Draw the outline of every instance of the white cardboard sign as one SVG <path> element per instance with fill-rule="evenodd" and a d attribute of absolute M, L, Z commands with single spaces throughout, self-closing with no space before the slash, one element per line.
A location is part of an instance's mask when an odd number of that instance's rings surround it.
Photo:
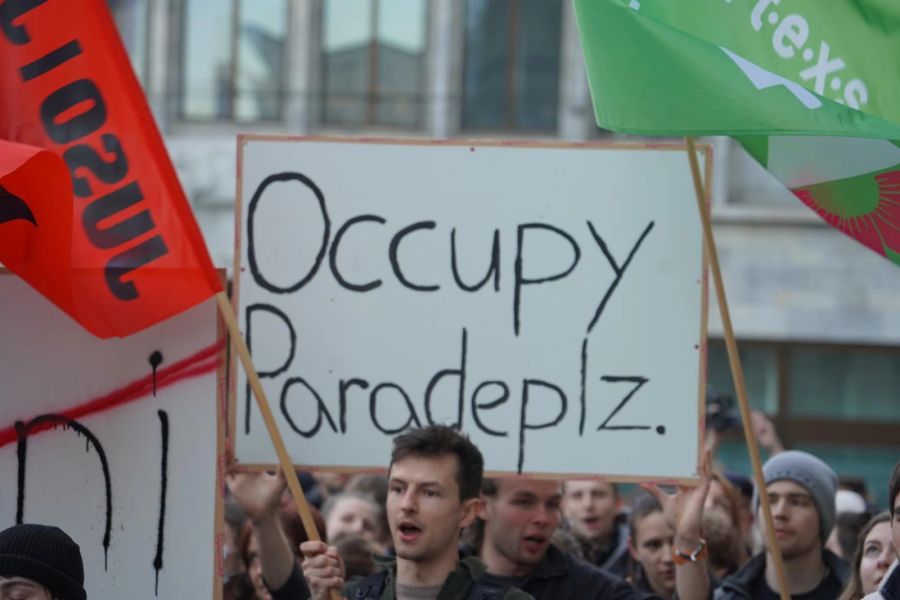
<path fill-rule="evenodd" d="M 210 301 L 154 327 L 124 339 L 103 340 L 93 337 L 14 275 L 0 275 L 0 313 L 4 320 L 0 349 L 0 401 L 3 417 L 0 427 L 0 470 L 5 482 L 0 489 L 0 529 L 20 521 L 58 525 L 78 543 L 83 556 L 88 597 L 145 600 L 160 598 L 221 598 L 216 556 L 216 515 L 220 514 L 221 496 L 217 487 L 217 396 L 222 344 L 218 341 L 216 303 Z"/>
<path fill-rule="evenodd" d="M 385 468 L 393 436 L 407 427 L 439 422 L 460 425 L 483 450 L 489 472 L 601 475 L 617 479 L 693 477 L 697 463 L 705 322 L 705 293 L 701 231 L 684 147 L 533 145 L 474 142 L 408 142 L 247 136 L 239 138 L 237 289 L 239 318 L 293 461 L 313 467 Z M 248 464 L 273 464 L 276 458 L 242 372 L 238 381 L 234 431 L 237 456 Z"/>

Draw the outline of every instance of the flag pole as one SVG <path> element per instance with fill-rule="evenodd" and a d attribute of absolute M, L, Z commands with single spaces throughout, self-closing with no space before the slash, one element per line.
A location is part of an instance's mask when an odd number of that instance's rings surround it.
<path fill-rule="evenodd" d="M 688 155 L 703 232 L 704 246 L 712 273 L 715 290 L 722 321 L 728 357 L 740 410 L 744 434 L 750 457 L 755 481 L 761 506 L 768 548 L 773 558 L 781 600 L 790 600 L 783 560 L 775 535 L 774 525 L 762 470 L 757 440 L 752 429 L 751 417 L 744 378 L 730 316 L 712 228 L 710 215 L 699 167 L 694 139 L 686 136 Z"/>
<path fill-rule="evenodd" d="M 225 292 L 216 293 L 216 298 L 219 309 L 230 335 L 234 347 L 238 354 L 252 389 L 282 470 L 285 475 L 288 487 L 293 497 L 307 536 L 310 541 L 320 541 L 321 539 L 307 501 L 301 487 L 299 480 L 276 423 L 248 348 L 239 329 L 233 308 Z M 332 600 L 339 600 L 341 595 L 335 590 L 331 590 Z"/>

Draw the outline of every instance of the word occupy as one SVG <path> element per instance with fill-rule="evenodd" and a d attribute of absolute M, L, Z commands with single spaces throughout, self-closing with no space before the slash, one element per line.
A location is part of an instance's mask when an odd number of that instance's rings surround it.
<path fill-rule="evenodd" d="M 367 281 L 352 281 L 344 274 L 339 255 L 341 245 L 346 236 L 361 235 L 357 228 L 364 223 L 388 227 L 387 219 L 376 214 L 364 214 L 353 216 L 342 223 L 331 238 L 332 225 L 324 194 L 312 179 L 300 173 L 279 173 L 268 176 L 255 190 L 248 208 L 248 262 L 251 275 L 258 286 L 274 294 L 290 294 L 299 291 L 316 277 L 327 253 L 329 269 L 336 283 L 347 291 L 361 293 L 370 292 L 384 285 L 382 279 L 374 278 Z M 310 190 L 316 198 L 323 234 L 317 253 L 305 273 L 289 285 L 274 284 L 265 274 L 256 251 L 258 211 L 270 184 L 287 181 L 298 182 Z M 512 307 L 514 332 L 518 337 L 521 327 L 521 300 L 526 286 L 543 284 L 564 279 L 576 269 L 582 256 L 582 247 L 571 233 L 550 224 L 530 222 L 518 224 L 516 228 Z M 623 262 L 619 263 L 593 223 L 588 219 L 586 226 L 595 245 L 603 255 L 613 272 L 614 278 L 603 293 L 586 328 L 587 334 L 592 331 L 639 249 L 653 228 L 654 222 L 650 221 L 634 242 Z M 525 261 L 530 234 L 540 231 L 549 234 L 565 243 L 572 254 L 569 264 L 555 273 L 532 273 Z M 501 232 L 496 227 L 493 232 L 489 265 L 484 276 L 476 283 L 465 283 L 460 272 L 459 248 L 455 227 L 450 229 L 449 241 L 450 253 L 450 268 L 454 282 L 460 290 L 471 293 L 477 292 L 492 282 L 494 292 L 501 292 Z M 391 237 L 386 251 L 391 270 L 398 283 L 408 290 L 427 293 L 440 291 L 441 285 L 431 282 L 413 282 L 401 263 L 399 249 L 404 240 L 413 234 L 438 230 L 438 224 L 431 219 L 401 226 Z"/>

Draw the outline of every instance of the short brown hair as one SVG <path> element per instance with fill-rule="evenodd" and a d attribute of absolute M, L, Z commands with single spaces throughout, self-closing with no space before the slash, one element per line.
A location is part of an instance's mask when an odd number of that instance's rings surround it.
<path fill-rule="evenodd" d="M 633 500 L 628 519 L 629 532 L 634 544 L 637 545 L 637 533 L 638 525 L 648 516 L 657 512 L 664 512 L 661 505 L 654 495 L 648 492 L 642 491 Z"/>
<path fill-rule="evenodd" d="M 457 459 L 457 468 L 455 479 L 458 485 L 460 501 L 478 497 L 481 490 L 484 464 L 481 452 L 468 437 L 452 427 L 438 424 L 410 430 L 401 434 L 394 438 L 394 445 L 391 457 L 391 467 L 396 463 L 410 456 L 433 458 L 453 454 Z"/>

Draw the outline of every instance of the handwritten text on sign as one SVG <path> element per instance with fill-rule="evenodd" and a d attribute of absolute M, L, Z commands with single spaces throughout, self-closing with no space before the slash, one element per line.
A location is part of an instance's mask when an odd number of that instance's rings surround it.
<path fill-rule="evenodd" d="M 406 428 L 440 421 L 461 426 L 483 448 L 489 470 L 644 476 L 691 477 L 696 465 L 702 282 L 701 238 L 686 157 L 676 149 L 641 149 L 357 142 L 242 137 L 239 296 L 242 325 L 295 462 L 311 466 L 386 467 L 392 437 Z M 235 434 L 238 456 L 247 463 L 274 463 L 274 455 L 244 379 L 240 380 Z"/>
<path fill-rule="evenodd" d="M 17 277 L 0 272 L 0 310 L 5 334 L 0 340 L 0 405 L 4 406 L 0 426 L 0 472 L 5 480 L 0 490 L 0 530 L 20 522 L 58 525 L 80 545 L 83 561 L 88 598 L 155 600 L 167 598 L 220 598 L 221 582 L 216 569 L 222 548 L 216 546 L 216 505 L 222 501 L 217 478 L 217 370 L 221 361 L 215 302 L 210 301 L 127 338 L 102 340 L 93 336 Z"/>

